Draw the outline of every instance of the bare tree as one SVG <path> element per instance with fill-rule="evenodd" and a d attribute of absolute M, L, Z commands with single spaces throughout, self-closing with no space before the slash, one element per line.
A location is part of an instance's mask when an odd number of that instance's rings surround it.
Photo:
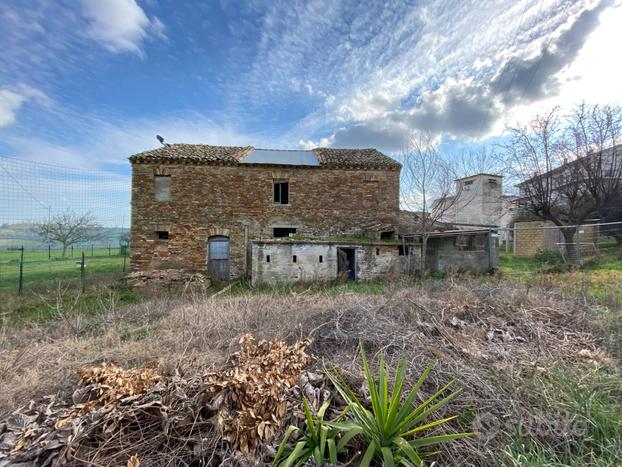
<path fill-rule="evenodd" d="M 69 211 L 54 216 L 47 222 L 38 224 L 34 227 L 34 231 L 48 242 L 54 242 L 59 243 L 63 246 L 62 256 L 65 257 L 67 249 L 71 246 L 80 242 L 93 241 L 99 238 L 101 229 L 100 225 L 97 223 L 91 213 L 87 213 L 80 215 Z"/>
<path fill-rule="evenodd" d="M 570 116 L 562 116 L 557 108 L 537 116 L 528 124 L 510 129 L 510 140 L 504 147 L 506 169 L 519 183 L 519 206 L 522 211 L 560 227 L 582 224 L 588 219 L 601 216 L 610 204 L 619 198 L 622 181 L 622 163 L 617 146 L 620 134 L 620 108 L 579 105 Z M 561 228 L 568 253 L 572 254 L 573 230 Z"/>
<path fill-rule="evenodd" d="M 618 147 L 622 141 L 622 106 L 592 106 L 581 104 L 575 108 L 570 117 L 569 131 L 570 135 L 569 149 L 582 174 L 582 181 L 593 203 L 598 217 L 602 219 L 608 219 L 612 213 L 619 209 L 619 203 L 622 196 L 622 147 Z"/>
<path fill-rule="evenodd" d="M 466 199 L 461 199 L 461 185 L 455 183 L 457 174 L 454 166 L 442 156 L 438 146 L 428 134 L 419 133 L 412 136 L 409 140 L 408 145 L 401 153 L 402 171 L 401 187 L 402 191 L 402 203 L 405 210 L 417 214 L 418 222 L 416 229 L 421 238 L 421 260 L 419 266 L 419 273 L 423 275 L 426 269 L 427 245 L 430 233 L 439 228 L 447 214 L 456 207 L 458 202 L 465 203 Z"/>

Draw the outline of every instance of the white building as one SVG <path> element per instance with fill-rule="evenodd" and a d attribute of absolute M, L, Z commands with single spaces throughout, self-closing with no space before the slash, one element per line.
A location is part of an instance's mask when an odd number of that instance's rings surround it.
<path fill-rule="evenodd" d="M 441 203 L 446 203 L 447 208 L 443 215 L 441 220 L 458 226 L 471 227 L 508 227 L 514 215 L 514 197 L 503 194 L 503 176 L 492 174 L 481 173 L 456 179 L 456 195 L 433 202 L 435 208 L 442 206 Z"/>

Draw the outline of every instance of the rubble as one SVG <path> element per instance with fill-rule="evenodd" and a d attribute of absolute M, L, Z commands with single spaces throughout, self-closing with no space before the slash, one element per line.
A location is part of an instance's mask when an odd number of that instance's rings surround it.
<path fill-rule="evenodd" d="M 186 288 L 190 287 L 195 288 L 209 288 L 211 284 L 210 280 L 204 275 L 200 273 L 192 272 L 176 269 L 160 269 L 162 270 L 142 271 L 138 271 L 127 274 L 126 279 L 128 285 L 138 288 L 151 288 L 155 289 L 168 288 Z"/>

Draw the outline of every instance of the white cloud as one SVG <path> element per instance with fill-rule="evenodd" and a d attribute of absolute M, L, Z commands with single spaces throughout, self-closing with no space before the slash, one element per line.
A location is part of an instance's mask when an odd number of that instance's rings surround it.
<path fill-rule="evenodd" d="M 7 89 L 0 89 L 0 127 L 8 126 L 14 123 L 16 118 L 15 115 L 17 111 L 22 105 L 25 98 L 21 95 Z"/>
<path fill-rule="evenodd" d="M 165 38 L 164 25 L 158 18 L 149 18 L 135 0 L 82 0 L 84 16 L 89 20 L 87 35 L 100 43 L 109 50 L 113 52 L 131 52 L 142 55 L 142 42 L 151 34 L 156 37 Z"/>
<path fill-rule="evenodd" d="M 330 96 L 336 96 L 299 123 L 292 131 L 292 136 L 312 132 L 336 146 L 377 147 L 386 151 L 398 151 L 406 137 L 416 129 L 466 140 L 499 134 L 516 110 L 529 110 L 532 116 L 539 105 L 556 96 L 565 96 L 580 83 L 597 83 L 601 86 L 583 86 L 584 98 L 575 92 L 574 103 L 597 93 L 607 102 L 620 102 L 620 87 L 615 82 L 620 67 L 605 50 L 620 41 L 619 18 L 613 14 L 610 0 L 560 5 L 555 1 L 529 2 L 522 16 L 523 4 L 518 2 L 499 3 L 483 9 L 474 9 L 466 4 L 426 8 L 425 21 L 416 15 L 417 9 L 406 10 L 363 49 L 355 49 L 342 60 L 353 70 L 361 69 L 361 63 L 370 63 L 367 73 L 353 72 L 350 87 L 346 84 Z M 594 74 L 595 55 L 599 57 L 600 66 L 598 81 L 576 78 Z M 385 45 L 382 53 L 369 57 L 377 43 Z M 590 46 L 588 42 L 593 37 L 601 37 L 598 46 Z M 332 131 L 317 130 L 328 126 L 326 120 L 332 122 Z M 473 29 L 472 24 L 488 24 L 486 28 Z M 401 35 L 404 28 L 411 33 L 407 36 Z M 300 139 L 300 145 L 309 145 L 308 141 Z M 574 62 L 587 62 L 578 68 Z M 576 69 L 574 77 L 567 74 Z"/>
<path fill-rule="evenodd" d="M 51 101 L 45 93 L 38 89 L 24 84 L 19 84 L 15 86 L 0 88 L 0 127 L 4 127 L 12 125 L 16 120 L 16 114 L 21 107 L 29 100 L 35 100 L 40 104 L 46 106 L 51 105 Z"/>

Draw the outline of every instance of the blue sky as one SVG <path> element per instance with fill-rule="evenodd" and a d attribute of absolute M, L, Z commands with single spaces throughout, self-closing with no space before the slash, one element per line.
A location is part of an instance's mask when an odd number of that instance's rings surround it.
<path fill-rule="evenodd" d="M 622 103 L 621 64 L 612 53 L 614 45 L 622 43 L 622 6 L 619 1 L 507 0 L 476 2 L 443 0 L 434 2 L 345 0 L 195 1 L 169 0 L 0 0 L 0 155 L 64 165 L 107 170 L 125 180 L 129 171 L 127 156 L 159 145 L 154 136 L 161 133 L 167 141 L 280 148 L 343 147 L 376 147 L 390 154 L 397 152 L 411 132 L 423 130 L 439 138 L 448 152 L 485 143 L 501 138 L 506 125 L 524 121 L 538 111 L 553 105 L 569 106 L 580 101 Z"/>

